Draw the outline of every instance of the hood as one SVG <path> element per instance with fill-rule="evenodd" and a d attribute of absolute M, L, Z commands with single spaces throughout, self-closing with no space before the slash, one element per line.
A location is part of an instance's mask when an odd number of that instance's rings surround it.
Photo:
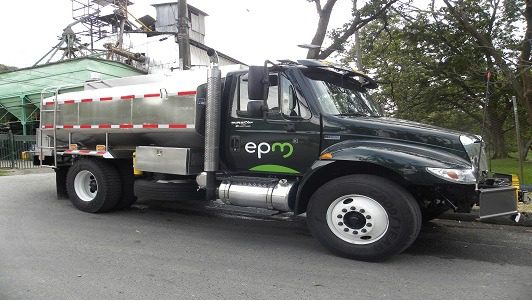
<path fill-rule="evenodd" d="M 327 135 L 340 135 L 341 140 L 353 139 L 366 140 L 376 139 L 383 140 L 391 140 L 402 143 L 422 145 L 433 148 L 446 149 L 464 158 L 469 159 L 460 140 L 460 135 L 466 135 L 475 139 L 477 138 L 473 135 L 439 127 L 400 119 L 380 117 L 355 117 L 333 116 L 324 116 L 324 139 L 327 139 Z"/>

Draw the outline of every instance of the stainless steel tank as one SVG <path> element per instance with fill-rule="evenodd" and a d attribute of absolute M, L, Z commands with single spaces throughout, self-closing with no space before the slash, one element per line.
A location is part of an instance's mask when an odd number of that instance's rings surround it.
<path fill-rule="evenodd" d="M 177 75 L 158 81 L 141 84 L 124 85 L 124 79 L 120 79 L 120 86 L 113 86 L 112 80 L 100 85 L 109 87 L 62 94 L 43 99 L 43 110 L 41 124 L 41 129 L 45 135 L 52 137 L 54 128 L 56 132 L 57 145 L 66 147 L 70 144 L 77 144 L 79 148 L 93 149 L 97 145 L 109 144 L 109 148 L 120 149 L 133 149 L 137 146 L 145 146 L 154 145 L 168 147 L 199 148 L 204 147 L 204 117 L 206 70 L 195 70 L 193 71 L 179 71 Z M 134 82 L 138 82 L 137 76 Z"/>

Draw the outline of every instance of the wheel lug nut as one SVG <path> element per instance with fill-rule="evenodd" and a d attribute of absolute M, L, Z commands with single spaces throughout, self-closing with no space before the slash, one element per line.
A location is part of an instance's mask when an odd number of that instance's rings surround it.
<path fill-rule="evenodd" d="M 339 227 L 340 226 L 343 226 L 344 225 L 343 222 L 338 222 Z"/>
<path fill-rule="evenodd" d="M 366 219 L 371 219 L 371 217 L 372 216 L 368 215 L 367 214 Z"/>
<path fill-rule="evenodd" d="M 357 235 L 359 233 L 357 231 L 353 231 L 353 234 Z"/>
<path fill-rule="evenodd" d="M 356 207 L 353 206 L 349 208 L 352 210 L 356 210 Z"/>
<path fill-rule="evenodd" d="M 367 223 L 366 226 L 368 227 L 372 227 L 372 223 Z"/>
<path fill-rule="evenodd" d="M 340 215 L 337 215 L 337 218 L 342 218 L 342 215 L 338 214 Z"/>
<path fill-rule="evenodd" d="M 344 231 L 347 232 L 350 230 L 348 228 L 344 228 Z"/>
<path fill-rule="evenodd" d="M 347 209 L 342 209 L 342 212 L 346 213 L 347 211 Z"/>
<path fill-rule="evenodd" d="M 360 209 L 360 213 L 364 213 L 366 211 L 364 209 Z"/>
<path fill-rule="evenodd" d="M 361 231 L 362 233 L 366 233 L 368 231 L 366 229 L 362 229 Z"/>

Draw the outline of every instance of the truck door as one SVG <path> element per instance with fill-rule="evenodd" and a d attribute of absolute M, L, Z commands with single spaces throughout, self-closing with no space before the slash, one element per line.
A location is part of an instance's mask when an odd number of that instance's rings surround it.
<path fill-rule="evenodd" d="M 244 74 L 235 79 L 231 111 L 225 138 L 225 144 L 228 149 L 224 149 L 227 165 L 230 171 L 243 172 L 287 174 L 297 175 L 305 172 L 319 156 L 320 129 L 319 120 L 316 114 L 313 115 L 307 103 L 292 83 L 284 73 L 270 74 L 270 85 L 268 99 L 268 111 L 266 120 L 261 116 L 251 112 L 263 101 L 249 100 L 247 93 L 247 75 Z"/>

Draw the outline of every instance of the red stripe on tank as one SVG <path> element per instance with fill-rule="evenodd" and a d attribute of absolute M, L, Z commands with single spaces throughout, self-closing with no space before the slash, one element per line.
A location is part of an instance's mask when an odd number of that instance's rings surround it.
<path fill-rule="evenodd" d="M 188 126 L 185 124 L 171 123 L 170 125 L 169 123 L 169 128 L 185 128 Z"/>

